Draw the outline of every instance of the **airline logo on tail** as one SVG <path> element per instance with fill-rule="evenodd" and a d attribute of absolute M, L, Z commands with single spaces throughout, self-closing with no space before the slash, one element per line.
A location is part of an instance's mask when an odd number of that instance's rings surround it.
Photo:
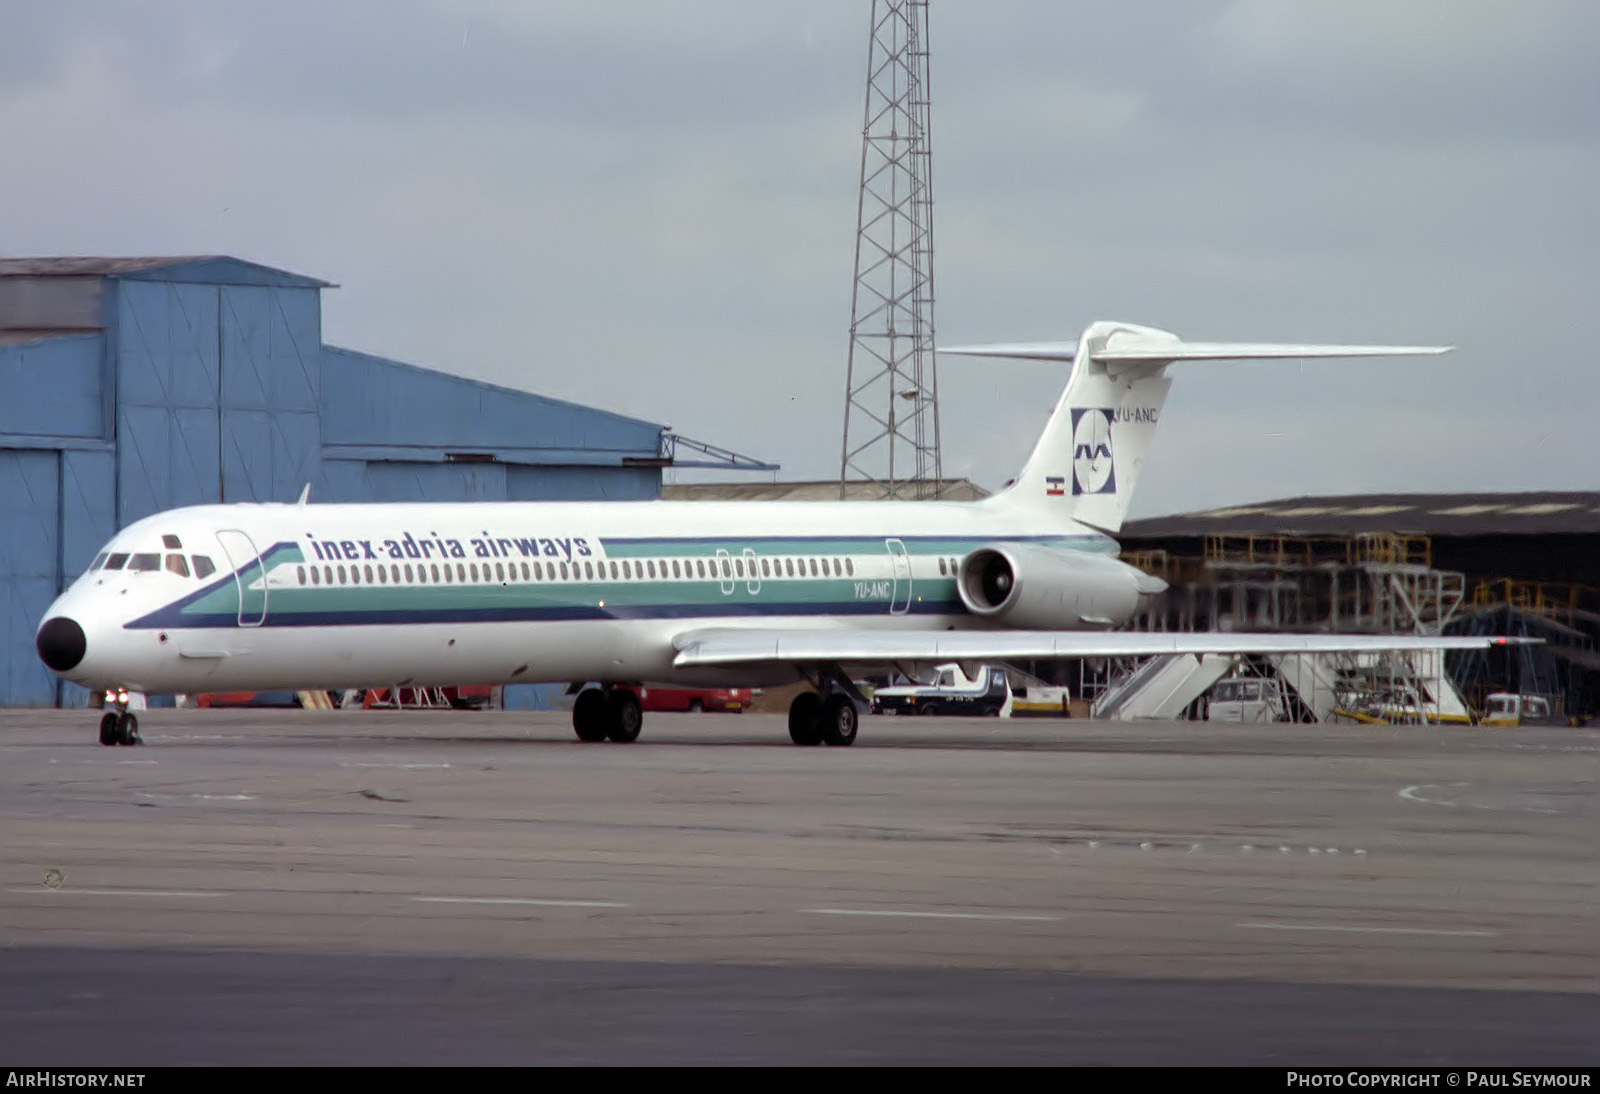
<path fill-rule="evenodd" d="M 1073 495 L 1111 494 L 1116 492 L 1111 427 L 1115 412 L 1109 408 L 1073 408 Z"/>

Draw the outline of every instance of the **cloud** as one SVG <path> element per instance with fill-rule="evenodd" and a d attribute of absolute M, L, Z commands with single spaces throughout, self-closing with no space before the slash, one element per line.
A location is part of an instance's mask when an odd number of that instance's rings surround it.
<path fill-rule="evenodd" d="M 668 422 L 688 434 L 778 461 L 797 479 L 837 474 L 848 319 L 867 9 L 853 0 L 804 5 L 490 2 L 247 5 L 174 1 L 166 4 L 14 5 L 0 44 L 0 139 L 10 208 L 0 246 L 8 254 L 229 252 L 339 282 L 324 300 L 327 336 L 341 344 Z M 1180 374 L 1134 510 L 1141 512 L 1377 483 L 1391 489 L 1566 485 L 1586 474 L 1587 407 L 1596 404 L 1592 302 L 1600 292 L 1590 180 L 1600 172 L 1593 5 L 1544 3 L 1105 4 L 1011 1 L 933 9 L 937 325 L 943 342 L 1070 337 L 1096 317 L 1148 322 L 1192 337 L 1450 342 L 1462 348 L 1438 368 L 1190 366 Z M 941 367 L 945 464 L 994 488 L 1016 472 L 1055 400 L 1062 376 L 1047 366 L 946 360 Z M 1521 415 L 1536 423 L 1541 443 L 1516 460 L 1485 438 Z"/>

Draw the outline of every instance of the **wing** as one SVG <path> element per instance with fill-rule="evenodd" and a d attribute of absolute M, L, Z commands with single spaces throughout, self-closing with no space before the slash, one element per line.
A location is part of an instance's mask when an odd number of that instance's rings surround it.
<path fill-rule="evenodd" d="M 957 631 L 875 631 L 856 629 L 801 630 L 723 628 L 686 631 L 675 638 L 676 667 L 727 665 L 743 663 L 892 663 L 898 661 L 976 661 L 1027 658 L 1147 656 L 1165 654 L 1275 654 L 1429 650 L 1464 650 L 1539 643 L 1537 639 L 1492 637 L 1308 634 L 1091 632 L 977 630 Z"/>

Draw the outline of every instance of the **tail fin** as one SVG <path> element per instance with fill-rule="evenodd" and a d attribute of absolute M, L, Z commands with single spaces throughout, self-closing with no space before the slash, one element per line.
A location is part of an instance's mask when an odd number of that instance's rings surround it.
<path fill-rule="evenodd" d="M 1176 361 L 1425 355 L 1444 353 L 1451 347 L 1429 347 L 1185 342 L 1169 332 L 1127 323 L 1099 321 L 1086 328 L 1077 343 L 1038 343 L 940 348 L 939 353 L 1065 361 L 1073 363 L 1065 389 L 1030 458 L 1013 485 L 995 497 L 996 504 L 1038 511 L 1041 516 L 1068 517 L 1113 534 L 1121 527 L 1171 383 L 1165 368 Z"/>

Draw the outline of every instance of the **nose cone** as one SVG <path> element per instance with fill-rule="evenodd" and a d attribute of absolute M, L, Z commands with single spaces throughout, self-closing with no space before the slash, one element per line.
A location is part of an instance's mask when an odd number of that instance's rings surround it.
<path fill-rule="evenodd" d="M 86 651 L 86 639 L 83 629 L 75 620 L 61 615 L 44 621 L 37 634 L 36 645 L 40 658 L 49 668 L 58 673 L 64 673 L 73 669 L 82 661 Z"/>

